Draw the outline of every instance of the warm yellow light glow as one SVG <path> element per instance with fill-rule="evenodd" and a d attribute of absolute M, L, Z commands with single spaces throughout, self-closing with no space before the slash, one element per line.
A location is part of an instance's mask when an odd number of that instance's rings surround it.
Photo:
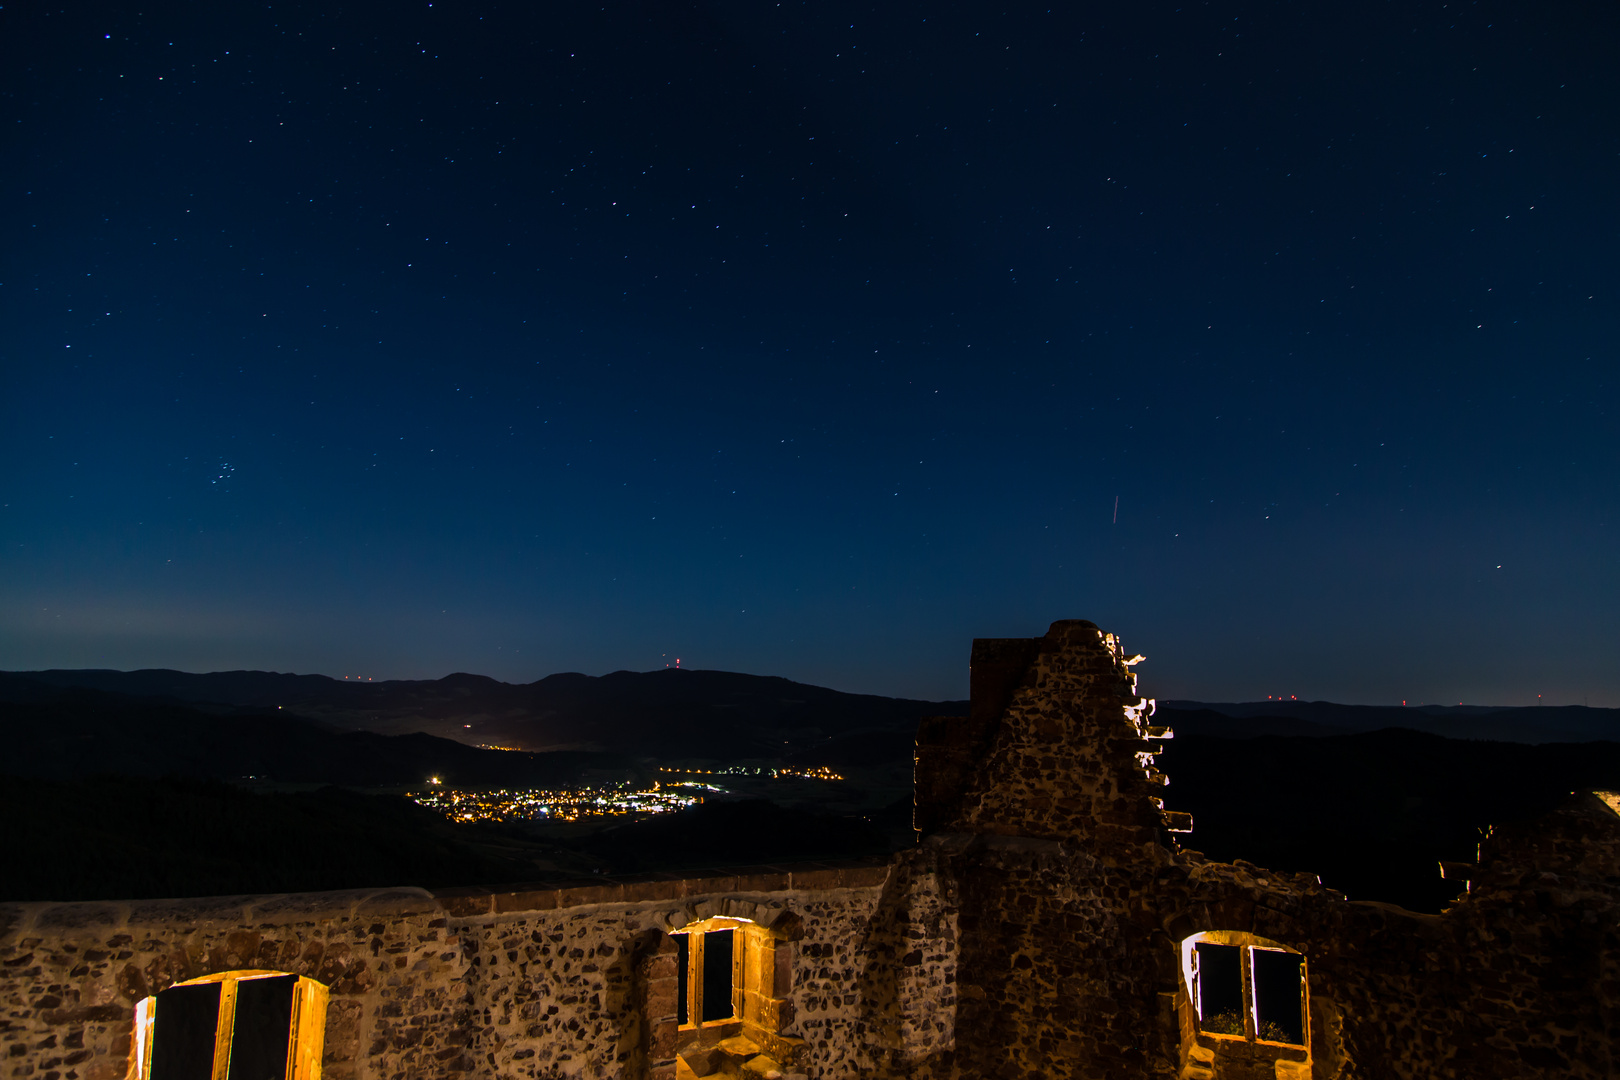
<path fill-rule="evenodd" d="M 320 1080 L 328 990 L 326 986 L 307 977 L 297 977 L 288 1032 L 288 1052 L 284 1080 Z M 251 969 L 215 973 L 173 985 L 178 986 L 219 983 L 221 990 L 214 1032 L 215 1045 L 210 1080 L 228 1080 L 235 1029 L 237 988 L 240 983 L 269 978 L 289 977 L 292 973 L 263 969 Z M 149 996 L 136 1003 L 129 1080 L 151 1080 L 153 1045 L 159 1002 L 158 996 Z"/>
<path fill-rule="evenodd" d="M 554 789 L 502 789 L 490 791 L 466 791 L 447 789 L 407 793 L 407 797 L 421 805 L 445 813 L 451 820 L 461 823 L 474 821 L 495 822 L 537 820 L 572 822 L 590 818 L 631 816 L 675 811 L 700 803 L 702 798 L 687 792 L 661 788 L 639 789 L 626 784 L 605 788 Z"/>
<path fill-rule="evenodd" d="M 690 775 L 753 776 L 778 779 L 797 778 L 836 781 L 845 780 L 844 776 L 825 766 L 808 767 L 792 766 L 729 766 L 718 770 L 660 766 L 657 771 Z"/>

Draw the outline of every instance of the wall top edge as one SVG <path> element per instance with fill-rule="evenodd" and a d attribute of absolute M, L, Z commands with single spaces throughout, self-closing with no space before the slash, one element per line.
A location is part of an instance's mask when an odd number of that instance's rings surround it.
<path fill-rule="evenodd" d="M 411 886 L 284 894 L 94 901 L 0 902 L 0 939 L 16 933 L 57 933 L 153 924 L 298 922 L 312 919 L 429 916 L 465 917 L 613 904 L 634 904 L 726 894 L 812 893 L 879 887 L 888 879 L 890 861 L 861 860 L 841 862 L 812 862 L 706 869 L 676 873 L 432 889 Z"/>

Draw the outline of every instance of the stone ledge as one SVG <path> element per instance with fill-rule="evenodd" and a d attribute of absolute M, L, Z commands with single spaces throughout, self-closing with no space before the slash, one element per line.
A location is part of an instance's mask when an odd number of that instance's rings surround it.
<path fill-rule="evenodd" d="M 436 889 L 430 892 L 444 910 L 457 917 L 560 909 L 607 904 L 634 904 L 738 893 L 810 892 L 881 886 L 888 878 L 891 862 L 885 859 L 831 863 L 813 862 L 776 865 L 754 865 L 616 877 Z"/>
<path fill-rule="evenodd" d="M 442 912 L 458 918 L 609 904 L 636 904 L 735 893 L 765 894 L 879 887 L 888 879 L 892 860 L 884 859 L 743 866 L 596 878 L 430 889 L 403 887 L 303 893 L 113 901 L 49 901 L 0 903 L 0 925 L 6 937 L 29 931 L 101 930 L 124 926 L 273 923 L 289 923 L 338 916 L 395 918 Z"/>
<path fill-rule="evenodd" d="M 438 912 L 444 907 L 428 889 L 403 887 L 300 893 L 145 899 L 117 901 L 47 901 L 0 903 L 0 925 L 5 927 L 5 937 L 28 932 L 96 931 L 129 926 L 222 926 L 259 924 L 288 924 L 317 919 L 399 917 Z"/>

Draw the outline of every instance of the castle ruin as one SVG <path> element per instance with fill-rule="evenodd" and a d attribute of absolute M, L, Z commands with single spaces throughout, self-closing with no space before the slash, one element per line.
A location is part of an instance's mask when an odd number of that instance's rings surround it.
<path fill-rule="evenodd" d="M 1540 821 L 1496 829 L 1481 842 L 1477 864 L 1447 867 L 1468 889 L 1440 916 L 1344 897 L 1310 876 L 1207 860 L 1190 847 L 1191 819 L 1165 807 L 1166 781 L 1153 764 L 1163 738 L 1119 641 L 1086 621 L 1060 621 L 1041 638 L 975 641 L 970 715 L 924 720 L 916 744 L 916 845 L 883 862 L 779 866 L 768 862 L 704 876 L 661 875 L 536 888 L 372 891 L 178 900 L 0 904 L 0 1071 L 19 1080 L 345 1080 L 754 1077 L 785 1078 L 1292 1080 L 1344 1078 L 1613 1077 L 1620 1011 L 1620 797 L 1581 792 Z M 1264 775 L 1239 775 L 1233 784 L 1265 784 Z"/>

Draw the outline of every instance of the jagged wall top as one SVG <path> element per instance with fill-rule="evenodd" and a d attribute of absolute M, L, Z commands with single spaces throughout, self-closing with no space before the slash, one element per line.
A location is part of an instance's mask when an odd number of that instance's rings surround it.
<path fill-rule="evenodd" d="M 1043 638 L 974 640 L 970 716 L 925 719 L 919 730 L 917 760 L 917 826 L 921 831 L 1015 835 L 1082 842 L 1101 848 L 1155 842 L 1165 822 L 1160 796 L 1165 780 L 1152 765 L 1163 731 L 1147 726 L 1155 704 L 1137 695 L 1132 665 L 1142 658 L 1126 655 L 1116 637 L 1083 620 L 1055 621 Z"/>

